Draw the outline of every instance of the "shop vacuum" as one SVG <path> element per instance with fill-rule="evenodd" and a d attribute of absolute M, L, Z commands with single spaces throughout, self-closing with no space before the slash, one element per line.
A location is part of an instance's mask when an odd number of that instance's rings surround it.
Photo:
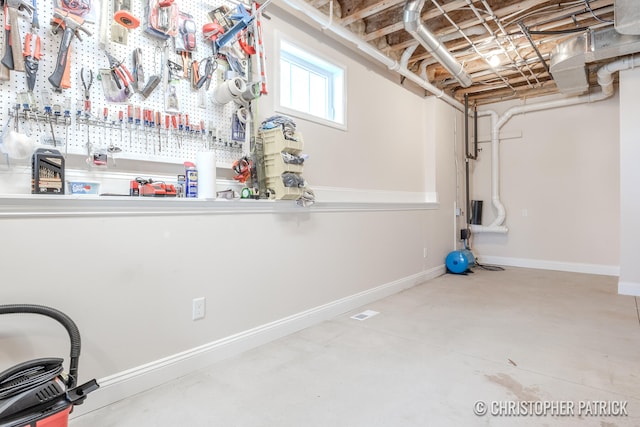
<path fill-rule="evenodd" d="M 0 373 L 0 427 L 68 427 L 68 417 L 74 406 L 83 403 L 87 394 L 97 389 L 99 386 L 95 379 L 76 387 L 78 376 L 78 364 L 81 346 L 80 333 L 75 323 L 65 314 L 55 309 L 46 306 L 22 304 L 12 304 L 10 305 L 0 305 L 0 314 L 13 314 L 24 313 L 42 315 L 58 321 L 67 330 L 71 342 L 70 363 L 68 375 L 63 372 L 63 359 L 52 357 L 35 359 L 21 363 Z"/>

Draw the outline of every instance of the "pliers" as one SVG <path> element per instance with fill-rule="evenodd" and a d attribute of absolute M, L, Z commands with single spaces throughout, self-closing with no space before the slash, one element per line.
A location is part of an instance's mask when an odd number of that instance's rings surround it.
<path fill-rule="evenodd" d="M 129 71 L 123 63 L 115 58 L 107 52 L 105 53 L 109 61 L 111 72 L 114 78 L 114 80 L 118 89 L 124 89 L 126 95 L 130 97 L 131 91 L 130 86 L 134 81 L 133 77 Z"/>
<path fill-rule="evenodd" d="M 84 109 L 85 113 L 89 112 L 90 114 L 91 108 L 90 93 L 90 89 L 92 85 L 94 77 L 93 71 L 90 68 L 88 71 L 88 79 L 85 79 L 85 73 L 84 66 L 81 70 L 81 79 L 84 91 Z"/>
<path fill-rule="evenodd" d="M 23 54 L 25 65 L 25 71 L 27 79 L 27 85 L 28 91 L 32 92 L 35 86 L 36 76 L 39 66 L 39 61 L 41 57 L 41 42 L 40 38 L 37 34 L 36 37 L 35 46 L 32 54 L 31 48 L 32 34 L 30 32 L 25 35 Z"/>

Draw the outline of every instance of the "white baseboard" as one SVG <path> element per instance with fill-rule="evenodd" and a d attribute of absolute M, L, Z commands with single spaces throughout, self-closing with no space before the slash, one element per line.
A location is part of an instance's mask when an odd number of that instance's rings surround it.
<path fill-rule="evenodd" d="M 618 294 L 636 296 L 640 296 L 640 283 L 635 282 L 631 282 L 619 281 L 618 284 Z"/>
<path fill-rule="evenodd" d="M 367 304 L 394 294 L 444 274 L 446 270 L 444 264 L 425 271 L 332 302 L 228 337 L 121 372 L 97 380 L 101 387 L 91 395 L 84 404 L 75 408 L 71 418 L 74 418 L 162 384 L 208 366 L 216 362 L 233 356 L 293 333 Z"/>
<path fill-rule="evenodd" d="M 478 262 L 482 264 L 493 264 L 497 265 L 518 267 L 549 270 L 572 272 L 601 275 L 615 276 L 619 276 L 619 266 L 579 263 L 564 262 L 543 260 L 517 258 L 494 256 L 489 256 L 477 255 Z"/>

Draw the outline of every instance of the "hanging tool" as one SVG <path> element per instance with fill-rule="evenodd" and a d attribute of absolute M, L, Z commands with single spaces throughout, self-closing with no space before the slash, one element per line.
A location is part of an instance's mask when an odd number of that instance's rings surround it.
<path fill-rule="evenodd" d="M 215 58 L 213 56 L 205 59 L 199 63 L 197 68 L 199 79 L 195 83 L 195 88 L 200 89 L 204 86 L 207 91 L 209 88 L 210 84 L 213 73 L 217 68 L 218 64 Z M 204 67 L 204 72 L 200 72 L 202 67 Z"/>
<path fill-rule="evenodd" d="M 31 23 L 31 32 L 35 34 L 40 27 L 39 24 L 39 20 L 37 8 L 37 0 L 32 0 L 32 5 L 33 9 Z"/>
<path fill-rule="evenodd" d="M 31 22 L 31 32 L 25 36 L 23 55 L 25 63 L 25 70 L 27 77 L 27 82 L 28 90 L 31 95 L 33 103 L 35 103 L 35 98 L 33 98 L 33 89 L 35 84 L 36 76 L 39 66 L 39 61 L 41 57 L 41 41 L 38 34 L 39 25 L 39 21 L 37 7 L 37 0 L 32 0 L 33 12 Z M 32 56 L 30 47 L 31 40 L 34 34 L 36 38 L 34 51 Z"/>
<path fill-rule="evenodd" d="M 53 146 L 56 147 L 57 145 L 54 129 L 53 127 L 52 112 L 51 106 L 47 105 L 44 107 L 45 111 L 45 115 L 50 125 L 50 128 L 53 140 Z"/>
<path fill-rule="evenodd" d="M 87 74 L 87 78 L 85 78 L 85 71 L 84 66 L 81 70 L 81 79 L 83 87 L 84 101 L 84 112 L 91 116 L 90 89 L 93 83 L 94 77 L 93 70 L 89 69 Z"/>
<path fill-rule="evenodd" d="M 24 57 L 25 69 L 27 81 L 27 87 L 29 92 L 33 92 L 35 85 L 37 72 L 39 67 L 39 63 L 41 56 L 41 41 L 39 36 L 35 34 L 36 39 L 33 53 L 31 50 L 32 33 L 28 32 L 25 36 L 23 56 Z"/>
<path fill-rule="evenodd" d="M 177 131 L 177 122 L 176 117 L 177 116 L 173 115 L 171 117 L 172 128 L 174 132 Z M 176 139 L 178 143 L 178 147 L 180 148 L 182 147 L 181 142 L 181 138 L 176 138 Z"/>
<path fill-rule="evenodd" d="M 149 116 L 150 110 L 144 108 L 143 113 L 144 126 L 145 130 L 144 132 L 145 136 L 145 153 L 148 153 L 148 133 L 145 129 L 149 127 L 150 122 L 149 121 Z"/>
<path fill-rule="evenodd" d="M 166 142 L 166 146 L 169 147 L 170 135 L 170 118 L 169 114 L 164 116 L 165 120 L 165 126 Z"/>
<path fill-rule="evenodd" d="M 10 42 L 12 49 L 14 71 L 25 72 L 25 66 L 24 59 L 22 55 L 22 41 L 19 24 L 19 12 L 26 10 L 31 15 L 34 9 L 32 4 L 24 0 L 5 0 L 6 10 L 8 12 L 9 18 L 8 26 L 10 27 Z"/>
<path fill-rule="evenodd" d="M 133 118 L 133 106 L 128 104 L 127 109 L 127 124 L 129 133 L 128 145 L 130 149 L 132 146 L 132 138 Z"/>
<path fill-rule="evenodd" d="M 168 34 L 172 26 L 173 26 L 172 21 L 171 13 L 174 0 L 161 0 L 158 4 L 158 12 L 157 24 L 158 30 Z"/>
<path fill-rule="evenodd" d="M 203 37 L 207 40 L 211 42 L 212 46 L 212 52 L 214 56 L 218 53 L 216 41 L 225 31 L 224 27 L 216 20 L 213 22 L 207 23 L 203 25 L 202 29 Z"/>
<path fill-rule="evenodd" d="M 133 76 L 131 74 L 124 64 L 120 61 L 107 52 L 105 53 L 109 61 L 111 71 L 115 82 L 118 89 L 123 89 L 127 97 L 131 96 L 132 92 L 129 86 L 134 82 Z"/>
<path fill-rule="evenodd" d="M 137 28 L 140 24 L 140 20 L 135 16 L 131 12 L 131 2 L 128 0 L 116 0 L 113 7 L 117 9 L 114 14 L 114 20 L 119 24 L 128 29 L 133 29 Z"/>
<path fill-rule="evenodd" d="M 61 0 L 61 5 L 63 12 L 72 14 L 81 17 L 88 15 L 91 11 L 91 0 Z"/>
<path fill-rule="evenodd" d="M 5 2 L 4 7 L 3 25 L 4 29 L 4 40 L 2 60 L 0 62 L 0 80 L 5 81 L 10 80 L 10 70 L 13 69 L 13 57 L 12 50 L 10 42 L 10 29 L 8 17 L 7 6 Z"/>
<path fill-rule="evenodd" d="M 132 54 L 133 66 L 132 74 L 133 78 L 133 87 L 136 92 L 141 92 L 141 88 L 144 87 L 145 78 L 144 69 L 142 61 L 142 48 L 135 48 Z"/>
<path fill-rule="evenodd" d="M 153 140 L 153 136 L 155 124 L 155 114 L 153 110 L 149 110 L 149 133 L 151 134 L 152 140 L 153 152 L 155 156 L 156 152 L 156 146 L 154 141 Z"/>
<path fill-rule="evenodd" d="M 54 19 L 52 23 L 55 28 L 51 31 L 55 34 L 61 26 L 64 30 L 57 57 L 56 67 L 53 73 L 49 76 L 48 80 L 56 89 L 60 89 L 65 71 L 70 58 L 70 46 L 74 35 L 80 40 L 79 31 L 82 31 L 91 37 L 91 33 L 83 25 L 85 21 L 81 17 L 69 14 L 61 9 L 56 8 L 54 12 Z"/>
<path fill-rule="evenodd" d="M 261 79 L 261 83 L 260 94 L 264 95 L 268 95 L 267 88 L 266 61 L 266 55 L 264 50 L 262 30 L 261 19 L 261 11 L 260 6 L 256 3 L 254 3 L 254 15 L 257 17 L 254 21 L 254 37 L 255 47 L 258 54 L 257 68 Z"/>
<path fill-rule="evenodd" d="M 154 122 L 157 127 L 158 145 L 158 150 L 159 154 L 162 151 L 161 134 L 162 121 L 161 120 L 161 112 L 156 110 L 155 114 L 155 118 Z"/>
<path fill-rule="evenodd" d="M 138 92 L 142 95 L 144 99 L 147 99 L 160 83 L 161 79 L 162 69 L 160 75 L 151 75 L 147 83 L 143 86 L 145 78 L 143 74 L 138 73 L 138 78 L 135 73 L 133 77 L 137 79 L 138 88 Z M 140 67 L 142 66 L 141 51 L 137 59 Z M 135 53 L 134 51 L 134 65 L 136 60 Z"/>

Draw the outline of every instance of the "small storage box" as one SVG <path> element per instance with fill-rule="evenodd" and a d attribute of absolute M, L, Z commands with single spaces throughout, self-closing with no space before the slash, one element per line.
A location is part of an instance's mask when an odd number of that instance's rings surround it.
<path fill-rule="evenodd" d="M 64 182 L 65 166 L 65 160 L 59 151 L 53 149 L 39 148 L 34 153 L 32 157 L 32 173 L 31 192 L 34 194 L 65 194 Z"/>
<path fill-rule="evenodd" d="M 294 135 L 295 140 L 286 139 L 281 128 L 277 128 L 266 130 L 260 130 L 260 135 L 263 139 L 264 151 L 265 155 L 276 154 L 285 151 L 297 155 L 301 153 L 304 147 L 302 135 L 300 132 L 295 132 Z"/>
<path fill-rule="evenodd" d="M 99 194 L 100 184 L 99 182 L 75 181 L 67 181 L 68 189 L 68 194 L 79 195 L 87 195 L 92 194 L 94 195 Z"/>

